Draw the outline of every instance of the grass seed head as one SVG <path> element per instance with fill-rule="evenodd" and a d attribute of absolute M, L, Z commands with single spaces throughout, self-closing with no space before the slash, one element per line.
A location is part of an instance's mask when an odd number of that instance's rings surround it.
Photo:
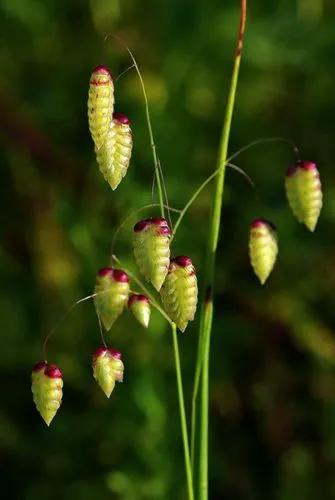
<path fill-rule="evenodd" d="M 277 258 L 278 251 L 277 236 L 276 229 L 273 223 L 265 219 L 259 218 L 253 221 L 250 225 L 249 240 L 249 253 L 251 264 L 262 285 L 264 284 L 268 278 L 273 268 Z"/>
<path fill-rule="evenodd" d="M 106 330 L 110 330 L 113 324 L 122 313 L 127 303 L 129 294 L 129 276 L 122 270 L 108 267 L 102 269 L 97 273 L 95 289 L 96 296 L 94 298 L 95 308 Z"/>
<path fill-rule="evenodd" d="M 41 361 L 34 366 L 32 370 L 32 390 L 34 402 L 38 411 L 47 425 L 49 426 L 57 412 L 61 404 L 62 396 L 63 378 L 61 370 L 55 365 L 50 365 L 45 361 Z"/>

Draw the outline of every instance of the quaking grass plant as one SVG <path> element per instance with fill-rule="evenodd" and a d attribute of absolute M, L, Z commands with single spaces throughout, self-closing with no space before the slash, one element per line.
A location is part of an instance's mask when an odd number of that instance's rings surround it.
<path fill-rule="evenodd" d="M 123 382 L 124 365 L 121 352 L 106 343 L 103 328 L 108 333 L 127 307 L 142 327 L 147 328 L 150 322 L 151 308 L 155 308 L 171 326 L 185 466 L 188 499 L 208 500 L 208 426 L 210 345 L 214 310 L 213 301 L 217 248 L 219 236 L 226 167 L 230 166 L 243 174 L 252 185 L 250 178 L 231 161 L 243 151 L 264 141 L 283 141 L 292 145 L 297 162 L 286 170 L 285 185 L 288 201 L 294 216 L 310 230 L 314 231 L 322 206 L 322 193 L 319 173 L 315 163 L 301 160 L 298 150 L 292 141 L 282 138 L 273 138 L 254 141 L 228 158 L 228 147 L 245 32 L 247 0 L 241 0 L 241 16 L 233 68 L 216 168 L 195 192 L 182 210 L 173 209 L 169 205 L 163 174 L 155 144 L 145 86 L 136 61 L 130 50 L 126 47 L 139 78 L 143 94 L 150 141 L 152 151 L 159 203 L 141 207 L 125 219 L 115 231 L 112 243 L 111 263 L 97 272 L 94 293 L 74 303 L 61 321 L 80 303 L 93 299 L 101 331 L 102 345 L 97 348 L 92 357 L 93 376 L 106 396 L 110 398 L 117 382 Z M 97 66 L 93 72 L 89 84 L 88 112 L 89 126 L 97 162 L 102 175 L 114 191 L 127 174 L 131 158 L 133 142 L 130 121 L 125 115 L 115 112 L 114 85 L 112 75 L 106 66 Z M 184 332 L 197 313 L 198 291 L 196 271 L 189 256 L 174 256 L 172 243 L 185 214 L 202 190 L 214 179 L 215 183 L 208 236 L 206 261 L 201 268 L 204 284 L 200 303 L 198 346 L 190 418 L 187 420 L 177 330 Z M 63 383 L 63 375 L 58 367 L 47 362 L 47 343 L 55 328 L 46 338 L 43 346 L 44 360 L 37 363 L 32 370 L 32 389 L 35 405 L 45 422 L 49 426 L 61 404 Z M 249 250 L 251 265 L 261 284 L 265 284 L 275 264 L 278 251 L 278 241 L 276 229 L 273 222 L 261 217 L 251 222 L 249 236 Z M 148 217 L 137 221 L 133 229 L 132 240 L 135 261 L 141 278 L 124 268 L 121 261 L 114 253 L 115 242 L 119 232 L 141 211 L 151 212 Z M 172 211 L 178 215 L 173 227 L 171 217 Z"/>

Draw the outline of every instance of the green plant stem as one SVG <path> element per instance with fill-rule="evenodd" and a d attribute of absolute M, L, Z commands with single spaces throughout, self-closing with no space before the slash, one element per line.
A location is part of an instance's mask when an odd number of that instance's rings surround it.
<path fill-rule="evenodd" d="M 202 336 L 201 350 L 203 362 L 202 363 L 201 380 L 199 377 L 199 382 L 201 382 L 201 400 L 200 423 L 200 442 L 199 465 L 200 469 L 199 486 L 199 499 L 208 499 L 208 423 L 209 401 L 209 376 L 210 342 L 210 337 L 212 325 L 213 309 L 213 302 L 211 297 L 209 297 L 205 305 L 205 309 L 204 328 Z"/>
<path fill-rule="evenodd" d="M 194 500 L 194 496 L 192 474 L 189 445 L 186 416 L 183 389 L 180 358 L 179 351 L 177 334 L 176 325 L 173 323 L 171 327 L 173 342 L 176 374 L 177 386 L 179 402 L 181 425 L 183 443 L 186 474 L 187 479 L 188 495 L 189 500 Z"/>
<path fill-rule="evenodd" d="M 213 306 L 212 299 L 214 280 L 217 247 L 220 229 L 221 214 L 227 156 L 230 133 L 236 93 L 242 52 L 246 18 L 247 0 L 241 0 L 241 14 L 240 25 L 232 75 L 219 149 L 217 167 L 220 171 L 216 178 L 216 183 L 211 216 L 205 270 L 205 289 L 201 313 L 203 317 L 199 339 L 203 353 L 201 376 L 201 397 L 200 430 L 199 475 L 199 500 L 208 500 L 208 434 L 209 390 L 210 341 L 212 328 Z M 201 364 L 201 357 L 196 361 Z"/>

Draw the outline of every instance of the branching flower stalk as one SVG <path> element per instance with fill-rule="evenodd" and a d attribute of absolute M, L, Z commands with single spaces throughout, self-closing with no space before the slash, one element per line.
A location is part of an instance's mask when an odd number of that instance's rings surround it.
<path fill-rule="evenodd" d="M 123 41 L 115 37 L 126 49 L 133 63 L 125 72 L 134 67 L 137 72 L 143 93 L 148 130 L 154 165 L 153 198 L 155 182 L 157 186 L 159 201 L 139 208 L 126 217 L 115 231 L 111 246 L 110 267 L 104 267 L 97 272 L 94 293 L 75 302 L 45 339 L 43 346 L 44 359 L 33 366 L 32 374 L 32 389 L 35 405 L 47 425 L 51 423 L 61 405 L 63 389 L 63 375 L 60 369 L 47 361 L 47 343 L 56 330 L 76 306 L 93 298 L 99 325 L 102 344 L 93 354 L 92 361 L 93 377 L 107 397 L 111 396 L 117 382 L 122 382 L 125 365 L 120 351 L 107 345 L 102 329 L 108 332 L 127 308 L 143 329 L 149 327 L 152 306 L 161 314 L 171 328 L 184 456 L 188 500 L 208 500 L 208 428 L 210 347 L 213 318 L 213 291 L 215 283 L 216 260 L 226 168 L 230 167 L 242 174 L 254 189 L 254 182 L 241 168 L 230 161 L 251 147 L 261 143 L 279 141 L 288 143 L 294 150 L 296 162 L 287 169 L 285 179 L 286 195 L 293 215 L 311 231 L 315 230 L 322 206 L 322 189 L 318 166 L 312 161 L 303 161 L 293 141 L 282 137 L 256 140 L 238 150 L 228 158 L 227 155 L 241 59 L 246 20 L 247 0 L 241 0 L 240 26 L 229 93 L 224 119 L 217 163 L 214 172 L 207 177 L 191 196 L 182 210 L 170 207 L 162 169 L 155 145 L 145 85 L 135 58 Z M 205 279 L 200 318 L 198 346 L 192 397 L 191 436 L 189 440 L 177 329 L 183 333 L 195 316 L 198 300 L 198 279 L 191 258 L 185 255 L 172 256 L 171 245 L 185 215 L 204 188 L 215 179 L 215 186 L 204 270 Z M 114 191 L 126 175 L 130 163 L 133 141 L 130 121 L 125 115 L 114 112 L 114 81 L 107 66 L 96 66 L 90 78 L 88 108 L 89 125 L 99 170 Z M 249 254 L 252 267 L 261 284 L 265 283 L 273 269 L 278 252 L 277 232 L 273 223 L 263 216 L 252 220 L 249 229 Z M 120 231 L 135 214 L 159 206 L 160 218 L 152 214 L 134 225 L 132 239 L 135 262 L 140 273 L 154 288 L 153 294 L 137 275 L 128 270 L 115 254 L 115 242 Z M 178 216 L 173 229 L 170 212 L 176 212 Z M 197 403 L 199 388 L 201 393 L 200 408 Z M 200 422 L 199 426 L 196 412 L 200 409 Z M 197 494 L 195 498 L 195 478 L 197 478 Z M 199 474 L 195 474 L 195 465 L 199 466 Z M 165 218 L 165 208 L 168 214 L 169 223 Z M 199 461 L 194 462 L 199 449 Z"/>

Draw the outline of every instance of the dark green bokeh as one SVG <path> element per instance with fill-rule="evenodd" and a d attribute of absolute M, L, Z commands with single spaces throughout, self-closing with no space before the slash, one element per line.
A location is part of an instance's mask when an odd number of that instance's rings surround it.
<path fill-rule="evenodd" d="M 170 332 L 155 312 L 148 332 L 137 325 L 128 313 L 117 322 L 110 335 L 110 344 L 123 350 L 126 378 L 108 401 L 92 378 L 90 363 L 92 350 L 99 344 L 99 330 L 92 303 L 83 304 L 71 313 L 50 342 L 48 359 L 63 368 L 65 381 L 63 405 L 49 429 L 43 424 L 32 403 L 30 388 L 30 367 L 42 357 L 42 340 L 73 302 L 91 292 L 97 269 L 107 264 L 112 235 L 122 218 L 134 209 L 151 202 L 152 160 L 141 92 L 135 71 L 130 71 L 116 82 L 117 110 L 129 115 L 133 123 L 134 149 L 131 169 L 115 193 L 99 175 L 87 127 L 86 102 L 90 71 L 96 64 L 108 64 L 116 77 L 131 64 L 126 52 L 107 33 L 120 35 L 134 51 L 143 74 L 150 102 L 155 138 L 162 163 L 171 205 L 180 209 L 198 185 L 213 171 L 230 76 L 239 13 L 237 0 L 162 1 L 110 0 L 73 1 L 1 0 L 0 23 L 2 35 L 0 101 L 2 175 L 0 263 L 3 287 L 0 297 L 2 403 L 0 413 L 0 438 L 3 462 L 2 492 L 7 499 L 120 499 L 125 500 L 185 498 L 183 460 Z M 235 160 L 256 182 L 256 194 L 236 172 L 228 170 L 216 280 L 216 314 L 213 332 L 210 413 L 210 499 L 293 500 L 329 499 L 335 496 L 335 429 L 334 242 L 335 203 L 334 154 L 335 8 L 332 0 L 255 0 L 251 3 L 230 148 L 231 152 L 261 137 L 284 136 L 296 141 L 304 158 L 318 162 L 324 189 L 324 207 L 314 235 L 294 221 L 286 203 L 282 175 L 294 156 L 288 145 L 277 143 L 260 144 Z M 267 285 L 261 288 L 251 271 L 247 253 L 248 224 L 254 216 L 266 216 L 278 226 L 280 250 L 278 263 Z M 192 256 L 202 282 L 202 265 L 212 192 L 208 187 L 189 212 L 176 238 L 174 252 Z M 180 338 L 186 397 L 189 406 L 197 338 L 197 321 Z M 121 234 L 115 252 L 132 266 L 130 225 Z"/>

